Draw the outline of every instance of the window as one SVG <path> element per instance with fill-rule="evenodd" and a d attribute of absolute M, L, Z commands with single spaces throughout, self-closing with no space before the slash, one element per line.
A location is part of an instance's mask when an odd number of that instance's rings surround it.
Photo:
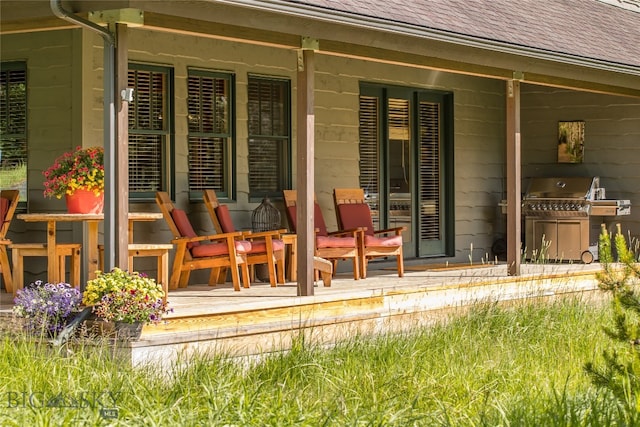
<path fill-rule="evenodd" d="M 233 76 L 229 74 L 197 70 L 190 70 L 188 80 L 188 138 L 189 182 L 190 198 L 195 199 L 201 198 L 203 189 L 214 189 L 219 197 L 231 198 L 233 194 L 232 187 L 233 168 L 235 155 L 233 143 L 234 139 L 233 89 Z"/>
<path fill-rule="evenodd" d="M 172 72 L 171 68 L 134 64 L 130 64 L 128 75 L 128 87 L 134 88 L 134 99 L 129 105 L 128 117 L 129 125 L 129 190 L 132 198 L 153 198 L 156 191 L 166 191 L 170 187 L 169 178 L 171 174 L 172 166 L 170 162 L 172 146 L 172 113 L 169 100 L 173 99 L 172 80 Z"/>
<path fill-rule="evenodd" d="M 27 198 L 27 95 L 26 62 L 5 62 L 0 64 L 0 185 L 0 189 L 20 189 L 20 202 L 26 202 Z"/>
<path fill-rule="evenodd" d="M 272 198 L 281 197 L 281 191 L 290 187 L 291 176 L 290 169 L 290 84 L 287 80 L 250 76 L 248 83 L 248 120 L 249 196 L 253 199 L 260 199 L 267 196 Z"/>

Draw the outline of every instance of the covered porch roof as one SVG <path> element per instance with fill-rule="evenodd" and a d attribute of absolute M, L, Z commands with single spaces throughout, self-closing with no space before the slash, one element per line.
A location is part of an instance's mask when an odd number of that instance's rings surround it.
<path fill-rule="evenodd" d="M 531 83 L 640 97 L 640 44 L 634 42 L 640 39 L 640 1 L 575 0 L 557 1 L 543 4 L 532 0 L 517 3 L 507 0 L 475 1 L 327 0 L 303 1 L 279 0 L 212 0 L 163 2 L 130 0 L 126 1 L 63 1 L 61 5 L 80 16 L 97 21 L 115 16 L 107 11 L 139 11 L 145 28 L 277 46 L 293 49 L 301 48 L 301 37 L 318 40 L 318 53 L 345 56 L 503 79 L 516 79 Z M 70 28 L 75 26 L 54 16 L 48 0 L 26 2 L 7 0 L 0 4 L 0 34 Z M 119 12 L 119 16 L 126 22 L 126 13 Z"/>

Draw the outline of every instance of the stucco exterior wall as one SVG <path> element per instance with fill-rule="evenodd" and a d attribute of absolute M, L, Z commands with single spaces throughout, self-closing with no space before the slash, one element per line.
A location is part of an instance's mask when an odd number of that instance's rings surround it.
<path fill-rule="evenodd" d="M 598 233 L 600 223 L 604 221 L 610 230 L 614 230 L 616 223 L 620 223 L 624 231 L 636 236 L 640 235 L 640 153 L 640 99 L 591 93 L 529 85 L 524 84 L 522 88 L 522 160 L 523 193 L 529 178 L 541 176 L 600 176 L 600 186 L 605 187 L 607 199 L 630 199 L 632 207 L 630 216 L 591 218 L 592 233 Z M 558 121 L 585 120 L 585 143 L 584 162 L 580 164 L 557 163 Z"/>

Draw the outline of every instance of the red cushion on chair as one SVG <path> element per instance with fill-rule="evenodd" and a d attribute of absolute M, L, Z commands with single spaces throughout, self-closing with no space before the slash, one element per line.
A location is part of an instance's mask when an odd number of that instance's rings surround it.
<path fill-rule="evenodd" d="M 221 205 L 215 208 L 215 212 L 221 227 L 223 233 L 231 233 L 236 231 L 229 211 L 227 205 Z"/>
<path fill-rule="evenodd" d="M 254 244 L 250 241 L 246 240 L 237 240 L 233 243 L 235 243 L 236 252 L 239 254 L 249 253 L 252 249 Z"/>
<path fill-rule="evenodd" d="M 198 237 L 194 230 L 187 216 L 185 211 L 181 209 L 174 209 L 171 211 L 171 215 L 176 226 L 179 232 L 182 237 Z M 199 245 L 199 242 L 192 242 L 187 244 L 187 248 L 190 249 Z"/>
<path fill-rule="evenodd" d="M 251 248 L 249 252 L 253 254 L 264 253 L 266 252 L 266 241 L 261 239 L 259 240 L 251 240 Z M 272 241 L 273 251 L 275 252 L 279 251 L 284 250 L 285 246 L 283 241 L 278 239 L 273 239 Z"/>
<path fill-rule="evenodd" d="M 319 205 L 316 201 L 314 204 L 314 226 L 318 231 L 317 235 L 322 236 L 327 236 L 327 228 Z"/>
<path fill-rule="evenodd" d="M 403 239 L 401 235 L 397 235 L 386 237 L 377 237 L 366 235 L 365 238 L 365 247 L 397 247 L 403 245 Z"/>
<path fill-rule="evenodd" d="M 9 207 L 10 201 L 6 198 L 0 197 L 0 226 L 1 228 L 5 220 Z"/>
<path fill-rule="evenodd" d="M 296 207 L 295 205 L 291 206 L 287 206 L 287 215 L 291 229 L 294 233 L 296 232 L 297 228 Z"/>
<path fill-rule="evenodd" d="M 228 255 L 228 248 L 226 242 L 213 242 L 215 243 L 201 244 L 191 249 L 191 254 L 194 258 L 209 257 Z M 252 243 L 244 240 L 240 240 L 233 242 L 235 243 L 236 253 L 240 254 L 249 253 L 252 247 Z"/>
<path fill-rule="evenodd" d="M 327 236 L 327 230 L 325 222 L 323 217 L 322 212 L 318 203 L 314 203 L 314 227 L 318 230 L 317 235 L 322 236 Z M 287 211 L 290 224 L 293 230 L 291 231 L 297 232 L 297 228 L 296 205 L 292 206 L 288 206 Z"/>
<path fill-rule="evenodd" d="M 278 239 L 274 239 L 272 240 L 273 250 L 276 251 L 280 251 L 285 249 L 285 245 L 283 240 Z"/>
<path fill-rule="evenodd" d="M 338 211 L 342 224 L 343 229 L 353 229 L 361 227 L 366 227 L 365 235 L 374 236 L 374 229 L 370 209 L 368 205 L 364 203 L 356 203 L 354 204 L 342 204 L 338 205 Z"/>
<path fill-rule="evenodd" d="M 227 243 L 212 243 L 210 244 L 204 244 L 198 245 L 192 248 L 190 252 L 194 258 L 211 257 L 225 255 L 229 254 L 228 253 Z"/>
<path fill-rule="evenodd" d="M 320 236 L 316 236 L 316 247 L 320 249 L 321 248 L 354 248 L 356 244 L 354 237 L 336 237 Z"/>

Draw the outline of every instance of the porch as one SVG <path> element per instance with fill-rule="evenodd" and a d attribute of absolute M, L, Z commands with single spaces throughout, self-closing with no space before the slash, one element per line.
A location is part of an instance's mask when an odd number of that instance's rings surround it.
<path fill-rule="evenodd" d="M 395 272 L 381 265 L 371 271 L 367 279 L 354 281 L 349 272 L 339 272 L 329 288 L 318 281 L 314 296 L 297 297 L 297 284 L 292 282 L 273 288 L 267 283 L 255 284 L 236 293 L 230 283 L 216 286 L 196 285 L 169 292 L 169 302 L 174 312 L 166 316 L 164 324 L 145 326 L 139 341 L 124 344 L 120 348 L 134 365 L 153 360 L 167 363 L 197 353 L 218 352 L 230 355 L 256 355 L 289 348 L 295 338 L 302 334 L 311 342 L 327 345 L 349 337 L 392 331 L 400 331 L 421 325 L 427 325 L 456 310 L 462 310 L 478 302 L 501 302 L 532 298 L 549 298 L 597 290 L 596 274 L 601 268 L 600 264 L 523 264 L 521 276 L 508 276 L 506 264 L 491 265 L 445 264 L 417 265 L 408 262 L 404 278 L 398 278 Z M 0 316 L 10 315 L 12 296 L 3 292 L 0 296 Z"/>

